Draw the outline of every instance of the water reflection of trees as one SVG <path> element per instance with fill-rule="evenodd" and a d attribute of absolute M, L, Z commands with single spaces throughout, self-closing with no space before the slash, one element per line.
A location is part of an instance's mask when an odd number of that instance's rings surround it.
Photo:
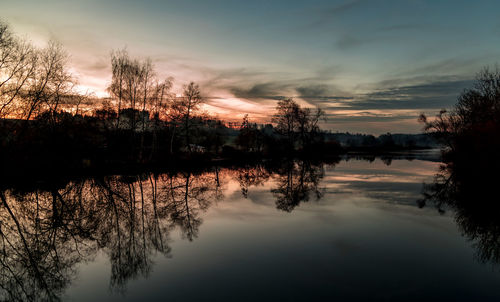
<path fill-rule="evenodd" d="M 498 172 L 500 168 L 499 152 L 500 145 L 500 70 L 497 66 L 494 70 L 487 68 L 478 73 L 471 87 L 464 90 L 457 99 L 457 102 L 451 111 L 441 110 L 434 119 L 430 120 L 422 113 L 419 120 L 425 125 L 424 129 L 438 139 L 443 145 L 443 158 L 445 162 L 434 183 L 426 188 L 425 197 L 421 202 L 422 207 L 427 200 L 433 200 L 441 212 L 447 207 L 451 207 L 455 212 L 457 223 L 464 234 L 473 242 L 480 260 L 500 263 L 500 227 L 498 195 Z"/>
<path fill-rule="evenodd" d="M 208 208 L 212 201 L 222 196 L 221 181 L 211 173 L 197 174 L 184 173 L 158 175 L 150 174 L 128 177 L 112 176 L 71 182 L 61 188 L 36 189 L 22 192 L 12 189 L 2 190 L 0 194 L 2 204 L 0 208 L 0 292 L 3 299 L 20 301 L 57 300 L 76 275 L 75 264 L 93 259 L 99 250 L 103 250 L 109 257 L 111 264 L 110 287 L 115 290 L 124 290 L 128 280 L 141 276 L 148 276 L 153 266 L 153 256 L 159 253 L 170 257 L 169 235 L 174 228 L 179 227 L 185 237 L 191 240 L 196 237 L 201 223 L 200 213 Z"/>
<path fill-rule="evenodd" d="M 302 202 L 306 202 L 309 201 L 311 193 L 316 199 L 320 199 L 323 195 L 323 191 L 318 185 L 324 174 L 323 164 L 314 164 L 309 161 L 290 161 L 292 162 L 287 162 L 277 170 L 277 186 L 271 190 L 276 199 L 276 207 L 281 210 L 288 212 L 290 212 Z"/>
<path fill-rule="evenodd" d="M 268 181 L 271 175 L 269 170 L 262 165 L 258 165 L 250 166 L 252 165 L 247 165 L 239 169 L 238 168 L 236 179 L 240 186 L 243 197 L 248 198 L 249 187 L 255 187 L 263 185 L 267 181 Z"/>
<path fill-rule="evenodd" d="M 427 184 L 424 188 L 424 198 L 419 201 L 419 206 L 423 207 L 429 202 L 433 203 L 441 213 L 451 209 L 454 213 L 456 222 L 462 233 L 472 244 L 476 251 L 477 258 L 484 263 L 488 262 L 500 265 L 500 205 L 498 201 L 498 179 L 495 174 L 499 165 L 495 163 L 495 159 L 470 158 L 466 161 L 451 161 L 442 165 L 432 184 Z"/>
<path fill-rule="evenodd" d="M 109 259 L 111 264 L 110 289 L 117 291 L 125 290 L 128 281 L 139 277 L 147 277 L 152 270 L 156 254 L 171 258 L 170 235 L 174 229 L 180 230 L 183 237 L 190 241 L 197 237 L 202 220 L 201 215 L 215 202 L 223 198 L 223 189 L 228 175 L 240 184 L 243 196 L 247 197 L 249 188 L 263 184 L 273 178 L 274 186 L 271 191 L 276 200 L 276 208 L 290 212 L 301 202 L 309 200 L 311 194 L 320 199 L 322 192 L 318 185 L 323 175 L 323 165 L 304 161 L 292 161 L 276 166 L 254 165 L 232 170 L 216 168 L 209 172 L 199 173 L 184 172 L 161 174 L 145 174 L 129 176 L 109 176 L 77 180 L 66 183 L 49 183 L 42 187 L 29 188 L 14 186 L 0 190 L 0 297 L 7 300 L 21 301 L 58 300 L 77 274 L 76 264 L 93 260 L 101 250 Z"/>
<path fill-rule="evenodd" d="M 320 199 L 323 195 L 323 189 L 318 186 L 324 175 L 324 166 L 325 162 L 315 162 L 308 160 L 294 160 L 292 161 L 285 161 L 277 164 L 271 165 L 260 164 L 252 166 L 248 165 L 239 169 L 236 178 L 240 186 L 242 194 L 247 199 L 249 188 L 260 186 L 272 178 L 275 184 L 271 190 L 271 192 L 275 198 L 276 207 L 282 211 L 290 212 L 302 202 L 308 202 L 312 194 L 316 199 Z M 329 164 L 334 164 L 337 162 L 333 161 Z"/>
<path fill-rule="evenodd" d="M 170 194 L 170 208 L 166 209 L 170 216 L 171 223 L 180 227 L 184 236 L 191 241 L 197 237 L 199 228 L 203 220 L 199 217 L 200 212 L 205 211 L 210 206 L 211 202 L 222 198 L 222 193 L 220 190 L 220 180 L 218 176 L 218 171 L 216 171 L 215 176 L 211 174 L 203 174 L 195 176 L 190 173 L 182 173 L 175 177 L 169 177 L 169 186 L 167 194 Z"/>
<path fill-rule="evenodd" d="M 30 300 L 55 300 L 74 277 L 74 264 L 93 256 L 95 247 L 84 243 L 90 235 L 89 225 L 86 213 L 79 211 L 72 212 L 77 202 L 68 202 L 64 199 L 68 192 L 61 193 L 53 191 L 49 192 L 22 193 L 16 192 L 2 192 L 0 196 L 2 200 L 0 243 L 0 262 L 2 266 L 0 284 L 2 288 L 4 299 L 21 301 Z"/>

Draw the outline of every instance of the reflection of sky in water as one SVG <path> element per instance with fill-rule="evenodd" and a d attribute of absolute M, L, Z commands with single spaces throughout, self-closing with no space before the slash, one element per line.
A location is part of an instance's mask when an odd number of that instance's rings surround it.
<path fill-rule="evenodd" d="M 326 167 L 324 177 L 320 184 L 325 193 L 323 199 L 302 203 L 290 213 L 277 210 L 274 197 L 270 190 L 276 185 L 276 178 L 249 189 L 248 198 L 244 198 L 230 171 L 221 172 L 224 182 L 224 199 L 213 204 L 202 216 L 203 221 L 198 238 L 191 242 L 181 238 L 181 234 L 174 232 L 171 237 L 172 258 L 158 256 L 149 277 L 129 281 L 125 295 L 109 292 L 109 259 L 101 251 L 93 262 L 79 265 L 79 276 L 66 294 L 72 301 L 121 300 L 210 300 L 214 301 L 257 300 L 322 300 L 344 299 L 353 300 L 463 300 L 496 300 L 500 298 L 498 290 L 500 275 L 488 266 L 474 261 L 474 251 L 458 231 L 451 214 L 440 215 L 432 208 L 419 209 L 415 202 L 420 196 L 423 182 L 431 180 L 439 164 L 435 162 L 395 160 L 389 167 L 378 159 L 371 163 L 364 161 L 344 161 L 334 167 Z"/>

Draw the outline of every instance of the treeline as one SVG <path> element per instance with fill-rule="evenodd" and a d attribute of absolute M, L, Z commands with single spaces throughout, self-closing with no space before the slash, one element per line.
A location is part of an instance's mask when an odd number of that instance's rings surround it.
<path fill-rule="evenodd" d="M 151 59 L 137 59 L 130 56 L 126 49 L 113 51 L 111 55 L 111 80 L 107 90 L 111 97 L 103 99 L 80 93 L 76 89 L 78 83 L 69 71 L 67 54 L 59 43 L 50 41 L 45 48 L 36 47 L 26 40 L 16 36 L 6 23 L 0 23 L 0 164 L 8 170 L 40 169 L 47 170 L 57 167 L 70 170 L 103 167 L 169 164 L 184 159 L 207 162 L 215 158 L 241 160 L 284 157 L 336 156 L 344 150 L 335 138 L 320 129 L 319 124 L 324 118 L 324 112 L 320 109 L 304 108 L 292 99 L 285 99 L 278 102 L 270 124 L 257 125 L 246 115 L 238 129 L 229 128 L 224 121 L 202 112 L 202 105 L 206 100 L 202 95 L 199 85 L 193 82 L 184 85 L 180 95 L 173 92 L 173 78 L 160 78 Z M 370 146 L 394 146 L 385 143 Z"/>
<path fill-rule="evenodd" d="M 59 44 L 50 41 L 46 48 L 37 48 L 28 41 L 18 38 L 5 23 L 0 23 L 0 73 L 2 77 L 0 84 L 0 156 L 4 167 L 23 168 L 37 167 L 44 168 L 59 166 L 69 168 L 129 164 L 155 164 L 185 158 L 237 157 L 241 154 L 258 157 L 304 154 L 321 150 L 336 153 L 340 151 L 337 144 L 324 142 L 324 136 L 318 125 L 323 115 L 322 111 L 302 107 L 291 99 L 279 101 L 271 124 L 258 127 L 246 115 L 236 135 L 223 121 L 201 112 L 201 106 L 205 101 L 198 85 L 193 82 L 184 85 L 181 96 L 172 92 L 173 82 L 171 78 L 159 78 L 151 59 L 133 59 L 125 49 L 111 52 L 111 81 L 107 89 L 112 98 L 100 99 L 76 92 L 77 81 L 68 70 L 68 55 Z"/>
<path fill-rule="evenodd" d="M 354 134 L 350 133 L 338 133 L 327 132 L 324 138 L 328 141 L 336 141 L 347 151 L 360 151 L 367 150 L 371 152 L 378 151 L 385 151 L 412 150 L 438 148 L 441 146 L 439 141 L 432 135 L 427 133 L 419 134 L 394 134 L 388 133 L 377 136 L 369 134 L 362 134 L 358 133 Z"/>

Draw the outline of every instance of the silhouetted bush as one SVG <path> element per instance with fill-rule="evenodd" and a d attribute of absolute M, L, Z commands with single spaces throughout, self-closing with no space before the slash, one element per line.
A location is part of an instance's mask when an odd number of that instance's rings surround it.
<path fill-rule="evenodd" d="M 479 157 L 487 157 L 492 163 L 498 167 L 498 155 L 500 151 L 500 72 L 498 68 L 493 71 L 486 68 L 478 74 L 472 88 L 466 89 L 459 97 L 457 103 L 451 111 L 441 110 L 434 120 L 430 120 L 424 115 L 420 115 L 420 121 L 424 123 L 425 127 L 425 131 L 431 133 L 445 145 L 444 156 L 446 161 L 462 160 L 471 164 Z"/>

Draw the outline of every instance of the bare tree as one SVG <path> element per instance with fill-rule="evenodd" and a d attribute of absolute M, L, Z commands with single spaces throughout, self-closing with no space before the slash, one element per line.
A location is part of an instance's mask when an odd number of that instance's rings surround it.
<path fill-rule="evenodd" d="M 36 67 L 37 59 L 34 47 L 28 42 L 15 37 L 7 24 L 0 22 L 0 108 L 0 118 L 16 114 L 16 100 L 34 73 Z"/>
<path fill-rule="evenodd" d="M 156 80 L 154 85 L 153 94 L 149 103 L 149 112 L 153 119 L 153 123 L 152 124 L 153 128 L 152 151 L 150 155 L 152 157 L 157 145 L 157 133 L 160 129 L 162 124 L 162 120 L 166 119 L 168 114 L 169 108 L 174 96 L 171 91 L 173 80 L 172 78 L 168 78 L 163 81 Z"/>
<path fill-rule="evenodd" d="M 110 86 L 108 87 L 108 91 L 118 99 L 117 110 L 118 116 L 117 114 L 116 128 L 120 127 L 119 126 L 120 120 L 120 112 L 122 108 L 123 93 L 124 87 L 124 79 L 125 67 L 129 59 L 128 53 L 125 48 L 122 50 L 118 50 L 111 53 L 112 79 Z"/>
<path fill-rule="evenodd" d="M 173 84 L 173 78 L 169 77 L 162 81 L 155 79 L 154 80 L 152 95 L 151 95 L 148 109 L 152 117 L 157 120 L 166 120 L 171 103 L 174 96 L 171 91 Z"/>
<path fill-rule="evenodd" d="M 260 151 L 262 138 L 261 132 L 257 128 L 257 124 L 249 122 L 248 114 L 246 114 L 243 119 L 242 123 L 239 130 L 239 133 L 236 139 L 236 144 L 246 152 L 251 151 Z"/>
<path fill-rule="evenodd" d="M 61 97 L 72 94 L 73 89 L 76 83 L 72 76 L 67 70 L 66 65 L 68 61 L 68 56 L 60 44 L 50 40 L 48 44 L 44 49 L 37 51 L 38 60 L 33 74 L 28 80 L 28 84 L 21 98 L 21 106 L 24 119 L 29 120 L 35 115 L 45 110 L 55 113 L 61 101 Z"/>
<path fill-rule="evenodd" d="M 273 117 L 273 122 L 277 124 L 276 131 L 280 134 L 287 140 L 289 148 L 293 149 L 298 140 L 303 149 L 309 146 L 314 140 L 320 132 L 319 125 L 320 120 L 324 116 L 324 112 L 319 107 L 314 111 L 309 108 L 303 108 L 292 99 L 286 99 L 278 102 L 276 109 L 277 113 Z"/>
<path fill-rule="evenodd" d="M 131 59 L 126 49 L 112 52 L 111 56 L 112 74 L 112 80 L 108 90 L 117 100 L 117 109 L 118 115 L 116 127 L 120 127 L 120 116 L 126 112 L 130 113 L 128 117 L 131 129 L 135 130 L 138 121 L 143 132 L 147 130 L 147 113 L 152 113 L 157 116 L 166 116 L 168 104 L 167 103 L 170 98 L 170 90 L 172 86 L 172 79 L 169 78 L 162 82 L 157 79 L 153 63 L 149 57 L 143 60 Z M 137 116 L 138 110 L 141 114 Z"/>
<path fill-rule="evenodd" d="M 193 115 L 199 108 L 203 101 L 199 87 L 199 85 L 194 83 L 195 82 L 191 82 L 184 87 L 183 96 L 180 98 L 176 99 L 172 105 L 174 119 L 181 119 L 183 124 L 184 135 L 185 141 L 186 146 L 189 152 L 191 152 L 190 139 L 190 131 L 192 127 L 191 119 Z"/>
<path fill-rule="evenodd" d="M 277 112 L 273 117 L 273 122 L 277 124 L 276 129 L 277 132 L 286 138 L 287 141 L 290 148 L 293 148 L 295 143 L 296 133 L 298 123 L 297 118 L 299 109 L 299 105 L 291 98 L 279 101 L 276 108 Z"/>
<path fill-rule="evenodd" d="M 120 128 L 120 119 L 127 114 L 128 122 L 128 126 L 133 130 L 135 129 L 137 120 L 136 111 L 138 103 L 145 98 L 145 94 L 143 94 L 144 86 L 144 70 L 151 70 L 143 65 L 138 59 L 131 59 L 126 49 L 122 50 L 115 51 L 111 53 L 112 76 L 112 80 L 108 90 L 112 95 L 118 99 L 117 110 L 118 114 L 116 128 Z"/>
<path fill-rule="evenodd" d="M 464 90 L 457 100 L 457 103 L 452 110 L 448 111 L 442 109 L 433 120 L 430 120 L 422 113 L 418 120 L 424 124 L 424 130 L 434 135 L 438 138 L 448 147 L 449 151 L 463 151 L 475 147 L 482 151 L 490 150 L 494 154 L 500 146 L 498 138 L 500 131 L 500 70 L 498 66 L 493 70 L 485 68 L 477 74 L 476 79 L 472 87 Z M 478 150 L 473 153 L 477 154 Z"/>
<path fill-rule="evenodd" d="M 297 119 L 298 132 L 302 148 L 304 149 L 310 146 L 318 137 L 320 133 L 320 129 L 318 124 L 324 115 L 324 111 L 318 107 L 314 111 L 310 108 L 299 108 L 296 119 Z"/>

